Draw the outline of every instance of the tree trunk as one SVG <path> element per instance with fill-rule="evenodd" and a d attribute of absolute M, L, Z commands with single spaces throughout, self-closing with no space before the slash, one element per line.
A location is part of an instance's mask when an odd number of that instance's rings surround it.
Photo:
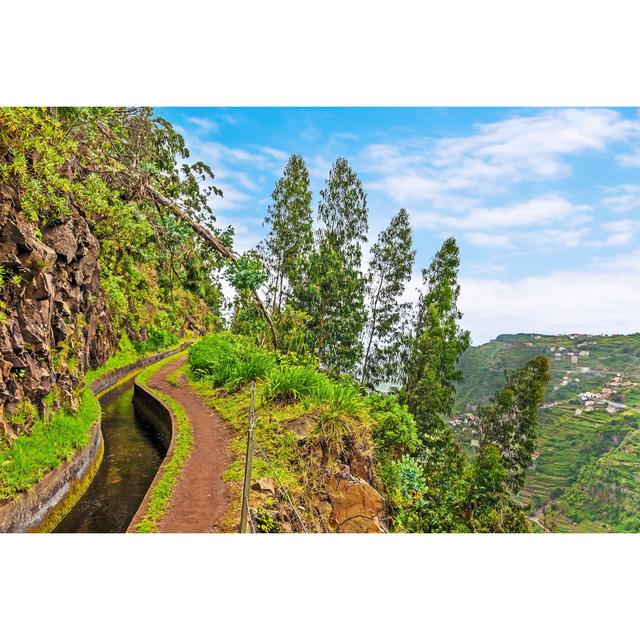
<path fill-rule="evenodd" d="M 212 233 L 202 225 L 195 221 L 177 205 L 167 198 L 153 189 L 149 188 L 150 194 L 160 205 L 169 209 L 181 220 L 189 224 L 193 230 L 198 235 L 217 252 L 231 261 L 236 262 L 239 257 L 227 247 Z M 273 338 L 275 348 L 279 350 L 279 343 L 277 333 L 271 317 L 257 291 L 252 290 L 252 296 L 258 308 L 264 317 L 268 324 Z"/>
<path fill-rule="evenodd" d="M 372 310 L 372 325 L 364 360 L 360 384 L 364 384 L 366 376 L 366 369 L 368 365 L 368 360 L 377 322 L 377 310 L 379 298 L 383 283 L 385 274 L 383 273 L 381 277 L 377 292 L 376 293 Z"/>

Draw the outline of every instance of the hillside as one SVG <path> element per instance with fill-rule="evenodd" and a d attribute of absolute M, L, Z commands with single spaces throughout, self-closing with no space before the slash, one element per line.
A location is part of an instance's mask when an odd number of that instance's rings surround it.
<path fill-rule="evenodd" d="M 638 530 L 638 502 L 630 499 L 640 484 L 640 458 L 635 457 L 640 393 L 640 334 L 605 336 L 574 335 L 556 336 L 519 334 L 501 336 L 487 344 L 471 348 L 462 356 L 460 364 L 465 378 L 458 386 L 456 410 L 459 415 L 452 422 L 460 441 L 469 452 L 474 450 L 475 440 L 471 420 L 463 415 L 486 401 L 503 384 L 503 371 L 520 366 L 530 358 L 542 354 L 550 358 L 551 380 L 547 390 L 545 405 L 540 409 L 538 443 L 533 466 L 528 472 L 523 497 L 530 500 L 532 513 L 550 501 L 559 509 L 557 528 L 561 530 Z"/>
<path fill-rule="evenodd" d="M 219 326 L 220 289 L 211 277 L 219 262 L 190 228 L 178 221 L 169 206 L 163 207 L 153 200 L 143 186 L 162 183 L 164 190 L 190 195 L 197 210 L 204 207 L 200 188 L 193 179 L 193 172 L 204 171 L 203 167 L 178 166 L 176 158 L 188 156 L 181 137 L 147 108 L 4 108 L 0 108 L 0 453 L 21 435 L 28 436 L 52 411 L 77 410 L 86 373 L 119 350 L 146 353 L 176 343 L 180 337 L 200 334 Z"/>

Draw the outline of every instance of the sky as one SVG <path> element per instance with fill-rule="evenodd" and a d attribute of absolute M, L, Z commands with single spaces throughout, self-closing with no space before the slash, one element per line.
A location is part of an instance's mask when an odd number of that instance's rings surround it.
<path fill-rule="evenodd" d="M 422 272 L 445 239 L 453 235 L 459 243 L 462 325 L 471 332 L 473 344 L 481 344 L 503 333 L 628 333 L 640 331 L 640 111 L 636 109 L 592 108 L 537 109 L 507 108 L 162 108 L 155 110 L 183 133 L 193 159 L 209 163 L 224 194 L 210 201 L 219 226 L 234 225 L 238 252 L 253 248 L 269 232 L 263 221 L 273 188 L 291 153 L 302 154 L 310 171 L 315 211 L 318 195 L 336 158 L 345 157 L 361 179 L 368 197 L 370 244 L 402 206 L 409 212 L 417 255 L 413 278 L 407 288 L 406 298 L 416 300 Z"/>

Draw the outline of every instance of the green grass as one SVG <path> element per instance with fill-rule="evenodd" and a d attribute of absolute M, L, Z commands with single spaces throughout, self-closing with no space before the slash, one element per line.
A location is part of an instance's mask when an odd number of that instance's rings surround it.
<path fill-rule="evenodd" d="M 189 356 L 189 362 L 191 369 L 201 377 L 205 377 L 214 387 L 222 387 L 231 392 L 235 391 L 252 380 L 260 380 L 266 378 L 271 370 L 276 366 L 276 359 L 275 355 L 257 347 L 251 339 L 226 332 L 206 336 L 190 349 Z"/>
<path fill-rule="evenodd" d="M 277 488 L 284 487 L 304 518 L 309 530 L 332 530 L 328 521 L 330 508 L 326 500 L 326 477 L 338 469 L 338 461 L 349 459 L 355 450 L 364 457 L 373 456 L 373 420 L 369 414 L 370 408 L 357 387 L 344 381 L 336 381 L 308 366 L 282 364 L 261 368 L 256 378 L 254 439 L 256 444 L 252 472 L 252 481 L 265 476 L 274 480 Z M 236 530 L 240 517 L 241 485 L 244 473 L 245 454 L 249 421 L 250 389 L 248 384 L 230 385 L 231 373 L 257 353 L 266 355 L 229 333 L 203 338 L 199 347 L 192 347 L 189 359 L 190 366 L 183 367 L 173 378 L 174 384 L 182 374 L 192 389 L 230 425 L 234 432 L 229 443 L 231 462 L 224 476 L 231 497 L 230 506 L 223 525 L 226 530 Z M 251 492 L 252 506 L 272 514 L 277 512 L 295 522 L 287 500 L 283 496 L 269 497 Z M 308 421 L 312 430 L 300 442 L 287 425 L 296 420 Z"/>
<path fill-rule="evenodd" d="M 10 444 L 0 444 L 0 502 L 8 502 L 21 492 L 30 489 L 51 470 L 57 467 L 65 460 L 70 460 L 77 449 L 87 444 L 90 430 L 100 417 L 100 408 L 99 401 L 90 389 L 90 382 L 111 371 L 129 365 L 142 357 L 134 349 L 116 353 L 102 366 L 87 373 L 85 380 L 85 387 L 80 397 L 79 408 L 75 414 L 63 409 L 57 412 L 47 421 L 37 418 L 30 433 L 19 437 Z"/>
<path fill-rule="evenodd" d="M 326 382 L 326 377 L 311 367 L 281 365 L 273 370 L 268 377 L 262 392 L 266 401 L 280 400 L 285 401 L 299 401 L 317 396 L 321 388 Z"/>
<path fill-rule="evenodd" d="M 70 460 L 76 449 L 87 444 L 91 427 L 100 419 L 100 404 L 87 384 L 82 394 L 78 411 L 74 414 L 64 411 L 57 412 L 48 423 L 40 419 L 36 420 L 30 434 L 18 437 L 12 445 L 0 448 L 0 501 L 10 501 L 20 492 L 30 489 L 51 470 L 66 460 Z"/>
<path fill-rule="evenodd" d="M 174 490 L 184 466 L 190 455 L 193 445 L 193 436 L 192 429 L 184 409 L 174 399 L 152 388 L 153 394 L 163 400 L 170 408 L 174 418 L 176 431 L 173 451 L 170 459 L 165 461 L 162 466 L 160 479 L 151 491 L 145 514 L 136 526 L 136 532 L 141 533 L 157 532 L 160 523 L 170 505 Z M 152 375 L 172 361 L 182 356 L 182 352 L 160 361 L 146 368 L 136 379 L 139 384 L 146 386 Z"/>

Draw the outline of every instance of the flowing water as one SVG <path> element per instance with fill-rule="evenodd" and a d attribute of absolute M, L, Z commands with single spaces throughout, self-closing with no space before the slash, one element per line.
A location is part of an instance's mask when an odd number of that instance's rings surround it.
<path fill-rule="evenodd" d="M 71 511 L 55 528 L 54 533 L 89 532 L 97 533 L 112 532 L 125 532 L 149 487 L 166 452 L 160 436 L 146 426 L 134 410 L 132 402 L 133 394 L 133 378 L 104 393 L 100 399 L 102 410 L 102 428 L 105 449 L 103 461 L 88 489 Z"/>

